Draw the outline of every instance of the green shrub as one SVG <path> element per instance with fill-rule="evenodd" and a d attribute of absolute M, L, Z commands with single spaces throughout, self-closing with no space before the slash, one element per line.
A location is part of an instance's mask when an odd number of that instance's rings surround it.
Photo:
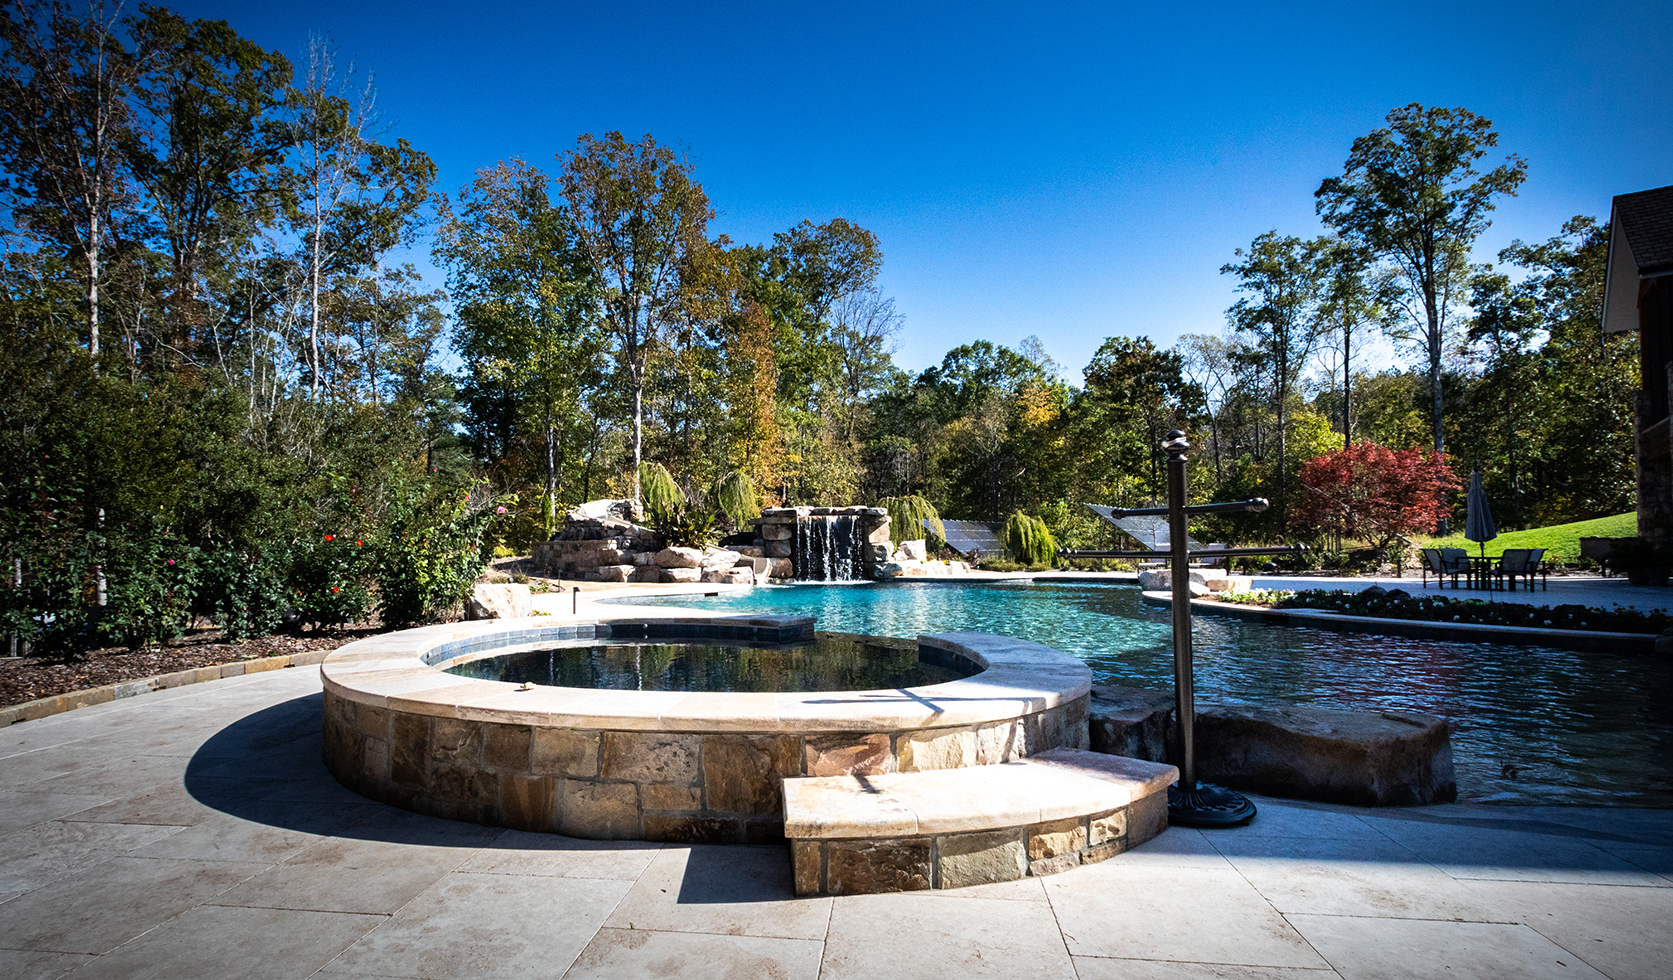
<path fill-rule="evenodd" d="M 368 583 L 375 563 L 373 552 L 364 539 L 342 534 L 317 532 L 292 542 L 286 584 L 302 625 L 316 627 L 337 627 L 365 619 L 372 604 Z"/>
<path fill-rule="evenodd" d="M 476 580 L 490 560 L 486 543 L 495 520 L 510 512 L 505 504 L 493 499 L 475 501 L 469 489 L 438 491 L 423 486 L 408 488 L 390 526 L 376 569 L 379 589 L 379 613 L 386 626 L 402 626 L 439 619 L 461 605 L 470 594 Z"/>
<path fill-rule="evenodd" d="M 717 514 L 696 507 L 681 505 L 666 511 L 651 511 L 648 516 L 648 524 L 666 546 L 705 547 L 715 544 L 719 537 Z"/>
<path fill-rule="evenodd" d="M 198 563 L 198 578 L 192 606 L 193 614 L 209 617 L 221 627 L 224 639 L 234 642 L 270 634 L 279 628 L 284 610 L 291 605 L 280 570 L 283 566 L 279 555 L 240 548 L 228 548 L 203 553 Z"/>
<path fill-rule="evenodd" d="M 1036 565 L 1053 566 L 1057 557 L 1057 545 L 1048 527 L 1039 519 L 1017 510 L 1005 523 L 1002 535 L 1002 541 L 1011 557 L 1017 561 L 1030 566 Z"/>
<path fill-rule="evenodd" d="M 104 553 L 104 573 L 106 581 L 106 604 L 97 617 L 97 632 L 103 637 L 134 649 L 181 636 L 190 622 L 194 587 L 197 579 L 197 551 L 166 529 L 144 525 L 119 527 L 110 534 Z"/>
<path fill-rule="evenodd" d="M 932 538 L 938 543 L 945 540 L 945 528 L 934 505 L 922 496 L 914 494 L 904 496 L 881 498 L 877 504 L 888 511 L 892 546 L 898 548 L 902 541 Z M 931 532 L 925 532 L 926 521 Z"/>

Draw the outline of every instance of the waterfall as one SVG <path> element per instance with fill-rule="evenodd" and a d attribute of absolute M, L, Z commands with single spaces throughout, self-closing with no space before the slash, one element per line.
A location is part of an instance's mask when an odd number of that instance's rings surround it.
<path fill-rule="evenodd" d="M 858 577 L 863 566 L 863 557 L 857 553 L 857 519 L 850 515 L 799 515 L 795 521 L 793 556 L 794 571 L 796 579 L 818 581 L 848 581 Z"/>

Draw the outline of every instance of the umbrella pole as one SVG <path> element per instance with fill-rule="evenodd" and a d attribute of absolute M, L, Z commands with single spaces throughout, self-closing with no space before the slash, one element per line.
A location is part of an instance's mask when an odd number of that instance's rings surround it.
<path fill-rule="evenodd" d="M 1168 515 L 1170 532 L 1173 638 L 1176 693 L 1175 731 L 1176 747 L 1174 757 L 1182 776 L 1168 791 L 1170 824 L 1207 828 L 1236 826 L 1250 822 L 1257 810 L 1247 798 L 1229 789 L 1202 783 L 1196 779 L 1194 760 L 1194 690 L 1192 632 L 1192 616 L 1186 506 L 1186 452 L 1190 446 L 1183 432 L 1171 431 L 1163 445 L 1168 455 Z"/>

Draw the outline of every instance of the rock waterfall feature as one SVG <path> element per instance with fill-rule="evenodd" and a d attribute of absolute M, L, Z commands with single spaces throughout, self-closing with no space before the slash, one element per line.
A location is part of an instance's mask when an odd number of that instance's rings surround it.
<path fill-rule="evenodd" d="M 795 579 L 806 581 L 845 581 L 878 578 L 878 566 L 889 559 L 889 519 L 885 509 L 864 507 L 786 507 L 766 509 L 754 522 L 759 530 L 759 542 L 767 557 L 790 561 Z"/>

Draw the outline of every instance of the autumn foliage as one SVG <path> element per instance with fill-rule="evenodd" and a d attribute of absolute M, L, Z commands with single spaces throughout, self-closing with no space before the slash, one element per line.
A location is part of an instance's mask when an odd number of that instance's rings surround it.
<path fill-rule="evenodd" d="M 1432 532 L 1438 520 L 1451 509 L 1447 494 L 1459 492 L 1461 484 L 1448 466 L 1445 454 L 1416 448 L 1396 452 L 1371 441 L 1362 441 L 1306 462 L 1299 473 L 1304 495 L 1291 520 L 1298 529 L 1339 531 L 1346 538 L 1364 540 L 1383 550 L 1399 536 Z"/>

